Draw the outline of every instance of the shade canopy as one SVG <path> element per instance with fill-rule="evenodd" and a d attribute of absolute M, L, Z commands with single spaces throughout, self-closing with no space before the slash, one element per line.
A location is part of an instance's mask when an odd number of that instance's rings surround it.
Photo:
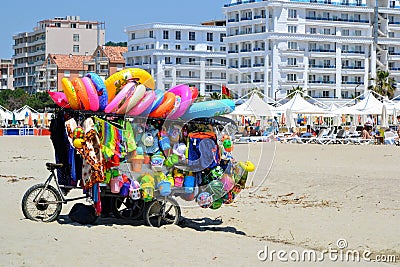
<path fill-rule="evenodd" d="M 284 104 L 275 108 L 275 111 L 279 113 L 283 113 L 288 109 L 290 109 L 292 113 L 303 114 L 326 114 L 330 113 L 326 110 L 308 102 L 298 93 L 296 93 L 291 100 Z"/>
<path fill-rule="evenodd" d="M 270 117 L 275 115 L 274 108 L 261 99 L 256 93 L 253 93 L 244 103 L 236 107 L 235 110 L 229 115 L 242 115 L 247 116 L 266 117 Z"/>
<path fill-rule="evenodd" d="M 7 120 L 12 120 L 12 112 L 5 108 L 1 106 L 0 107 L 0 121 Z"/>
<path fill-rule="evenodd" d="M 370 90 L 366 95 L 364 99 L 361 100 L 361 101 L 354 105 L 349 107 L 343 107 L 334 111 L 334 113 L 339 114 L 358 114 L 362 115 L 369 114 L 379 115 L 382 113 L 382 109 L 383 103 L 376 98 Z"/>
<path fill-rule="evenodd" d="M 15 119 L 18 120 L 23 120 L 31 114 L 33 120 L 37 120 L 38 116 L 38 112 L 32 108 L 26 105 L 25 106 L 21 108 L 14 111 L 13 112 L 15 115 Z"/>

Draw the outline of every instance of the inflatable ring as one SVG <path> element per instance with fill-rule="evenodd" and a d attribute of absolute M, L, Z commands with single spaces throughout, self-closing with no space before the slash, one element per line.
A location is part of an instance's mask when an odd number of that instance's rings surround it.
<path fill-rule="evenodd" d="M 154 91 L 150 90 L 152 91 L 147 91 L 142 99 L 139 100 L 141 101 L 126 114 L 132 116 L 136 116 L 141 114 L 152 105 L 153 101 L 156 99 L 156 95 Z"/>
<path fill-rule="evenodd" d="M 71 108 L 75 110 L 77 110 L 80 108 L 80 104 L 73 85 L 72 84 L 67 78 L 62 78 L 62 86 L 64 93 L 67 98 Z"/>
<path fill-rule="evenodd" d="M 71 81 L 72 84 L 75 89 L 77 96 L 79 100 L 81 109 L 88 110 L 90 110 L 90 104 L 86 90 L 86 89 L 81 79 L 77 77 L 75 79 L 74 77 Z"/>
<path fill-rule="evenodd" d="M 130 92 L 130 91 L 134 89 L 135 83 L 131 82 L 130 82 L 126 84 L 122 89 L 107 106 L 105 109 L 105 112 L 108 113 L 114 112 L 116 110 L 123 104 Z"/>
<path fill-rule="evenodd" d="M 208 117 L 212 117 L 221 115 L 226 114 L 232 112 L 235 108 L 235 104 L 233 100 L 228 99 L 224 99 L 222 100 L 214 100 L 202 102 L 194 103 L 192 104 L 183 116 L 181 116 L 181 119 L 189 121 L 195 118 Z"/>
<path fill-rule="evenodd" d="M 146 71 L 142 69 L 138 68 L 128 68 L 113 74 L 108 78 L 104 82 L 107 89 L 108 97 L 108 103 L 110 103 L 118 92 L 130 79 L 134 79 L 139 83 L 144 85 L 148 88 L 153 89 L 155 88 L 155 83 L 153 77 Z"/>
<path fill-rule="evenodd" d="M 85 75 L 85 76 L 90 78 L 96 89 L 99 101 L 99 110 L 102 111 L 103 111 L 108 104 L 108 97 L 106 87 L 103 80 L 98 74 L 91 72 Z"/>
<path fill-rule="evenodd" d="M 85 87 L 89 102 L 91 111 L 98 111 L 99 109 L 99 99 L 97 93 L 96 87 L 95 86 L 89 77 L 83 77 L 81 80 Z"/>
<path fill-rule="evenodd" d="M 66 96 L 65 93 L 61 92 L 56 92 L 48 91 L 49 96 L 50 96 L 55 103 L 56 104 L 61 107 L 66 108 L 70 108 L 70 105 Z"/>
<path fill-rule="evenodd" d="M 150 117 L 159 118 L 165 118 L 173 109 L 175 105 L 175 101 L 176 97 L 174 93 L 169 92 L 165 92 L 163 101 L 162 101 L 161 105 L 149 114 Z"/>
<path fill-rule="evenodd" d="M 124 102 L 128 104 L 125 107 L 125 111 L 124 109 L 123 113 L 130 111 L 139 101 L 139 100 L 143 98 L 145 93 L 146 93 L 146 87 L 142 84 L 138 84 L 140 85 L 137 85 L 131 96 Z"/>
<path fill-rule="evenodd" d="M 171 112 L 168 117 L 171 119 L 177 119 L 183 115 L 185 113 L 192 103 L 192 95 L 193 97 L 192 91 L 189 86 L 182 84 L 180 85 L 175 86 L 167 91 L 173 93 L 178 97 L 176 98 L 180 97 L 180 103 L 175 112 Z"/>
<path fill-rule="evenodd" d="M 248 172 L 252 172 L 256 169 L 255 168 L 254 164 L 250 161 L 245 161 L 247 162 L 239 162 L 239 166 L 243 169 Z"/>
<path fill-rule="evenodd" d="M 158 90 L 160 89 L 156 90 L 155 89 L 156 97 L 156 98 L 151 107 L 151 109 L 149 113 L 153 111 L 160 106 L 164 98 L 164 95 L 165 91 L 163 90 Z"/>

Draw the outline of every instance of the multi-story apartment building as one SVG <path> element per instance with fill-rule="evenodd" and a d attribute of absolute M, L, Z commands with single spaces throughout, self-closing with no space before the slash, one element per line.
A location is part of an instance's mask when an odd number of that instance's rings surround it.
<path fill-rule="evenodd" d="M 125 61 L 124 54 L 128 51 L 128 47 L 114 46 L 98 46 L 89 60 L 83 63 L 88 66 L 88 71 L 95 72 L 104 78 L 110 76 L 116 72 L 122 70 L 125 66 Z"/>
<path fill-rule="evenodd" d="M 39 21 L 32 32 L 23 32 L 13 36 L 14 43 L 13 47 L 14 51 L 13 59 L 14 63 L 14 88 L 22 88 L 29 92 L 36 92 L 36 67 L 41 67 L 45 60 L 48 54 L 84 55 L 91 54 L 99 45 L 103 45 L 105 40 L 105 27 L 103 22 L 86 21 L 80 20 L 80 16 L 69 16 L 65 17 L 50 19 Z"/>
<path fill-rule="evenodd" d="M 138 67 L 142 68 L 150 72 L 156 80 L 156 87 L 159 89 L 167 89 L 177 84 L 186 84 L 199 88 L 200 94 L 203 95 L 210 92 L 221 90 L 221 85 L 226 83 L 226 47 L 223 41 L 226 34 L 226 30 L 224 26 L 213 26 L 218 24 L 208 22 L 207 25 L 196 25 L 153 23 L 126 27 L 125 30 L 128 36 L 128 51 L 125 55 L 127 66 Z"/>
<path fill-rule="evenodd" d="M 365 91 L 378 69 L 388 70 L 396 80 L 400 80 L 400 1 L 376 0 L 280 0 L 272 1 L 249 0 L 245 1 L 233 1 L 222 8 L 227 20 L 227 35 L 225 42 L 228 51 L 227 58 L 227 78 L 230 89 L 236 89 L 241 96 L 254 87 L 261 88 L 271 98 L 284 98 L 288 89 L 299 86 L 306 90 L 309 95 L 315 98 L 329 98 L 344 99 L 351 98 Z"/>
<path fill-rule="evenodd" d="M 0 59 L 0 90 L 9 89 L 13 89 L 13 69 L 12 60 L 8 59 Z"/>

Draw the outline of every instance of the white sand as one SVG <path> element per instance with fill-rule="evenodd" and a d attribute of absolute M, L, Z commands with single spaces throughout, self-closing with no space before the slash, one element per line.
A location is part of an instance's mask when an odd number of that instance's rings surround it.
<path fill-rule="evenodd" d="M 21 200 L 24 193 L 31 185 L 44 181 L 48 174 L 43 163 L 54 160 L 52 145 L 48 137 L 0 137 L 0 194 L 3 202 L 0 206 L 0 266 L 107 266 L 143 264 L 151 266 L 202 266 L 209 264 L 220 266 L 271 266 L 271 262 L 260 262 L 257 258 L 257 251 L 267 246 L 269 250 L 315 249 L 319 251 L 336 247 L 336 241 L 342 237 L 348 241 L 348 249 L 369 250 L 375 254 L 396 254 L 400 263 L 400 226 L 399 221 L 400 201 L 399 186 L 400 148 L 393 146 L 315 145 L 277 144 L 271 171 L 266 178 L 274 154 L 275 143 L 236 145 L 235 156 L 242 161 L 249 158 L 259 166 L 248 184 L 250 185 L 232 205 L 225 205 L 219 210 L 202 209 L 198 207 L 181 208 L 185 222 L 180 226 L 170 226 L 154 229 L 141 225 L 130 225 L 125 221 L 113 219 L 100 219 L 94 226 L 83 226 L 69 221 L 67 215 L 73 204 L 64 205 L 59 221 L 48 223 L 33 222 L 24 218 L 21 211 Z M 345 266 L 353 264 L 333 263 L 327 259 L 323 264 L 333 266 Z M 317 263 L 300 263 L 299 266 L 312 266 Z M 276 258 L 272 265 L 278 265 Z"/>

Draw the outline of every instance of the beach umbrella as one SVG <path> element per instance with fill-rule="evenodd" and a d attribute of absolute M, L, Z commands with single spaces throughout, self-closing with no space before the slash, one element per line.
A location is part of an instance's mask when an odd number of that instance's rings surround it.
<path fill-rule="evenodd" d="M 15 116 L 15 114 L 13 111 L 12 116 L 12 125 L 16 125 L 17 123 Z"/>
<path fill-rule="evenodd" d="M 48 113 L 46 113 L 48 112 L 44 113 L 44 124 L 47 128 L 49 126 L 48 117 Z"/>
<path fill-rule="evenodd" d="M 27 123 L 29 127 L 33 127 L 32 113 L 29 113 L 28 119 L 28 123 Z"/>
<path fill-rule="evenodd" d="M 388 122 L 388 118 L 386 105 L 384 104 L 382 107 L 382 111 L 380 124 L 381 128 L 387 128 L 389 127 Z"/>
<path fill-rule="evenodd" d="M 393 110 L 393 125 L 397 126 L 398 125 L 397 116 L 397 110 L 395 107 Z"/>
<path fill-rule="evenodd" d="M 38 114 L 37 123 L 38 126 L 41 126 L 42 122 L 41 116 L 42 115 Z"/>
<path fill-rule="evenodd" d="M 292 127 L 294 127 L 294 125 L 293 120 L 294 120 L 291 109 L 287 108 L 289 109 L 286 109 L 286 125 L 289 131 Z"/>

